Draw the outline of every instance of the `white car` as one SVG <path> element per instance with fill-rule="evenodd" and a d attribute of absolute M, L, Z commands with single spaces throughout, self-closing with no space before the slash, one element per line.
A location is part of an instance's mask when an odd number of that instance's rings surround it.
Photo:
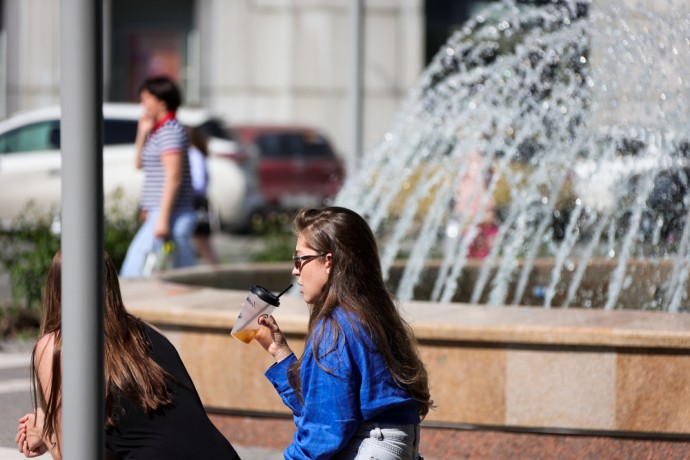
<path fill-rule="evenodd" d="M 20 113 L 0 122 L 0 222 L 5 226 L 25 210 L 29 201 L 33 201 L 39 212 L 59 212 L 61 190 L 60 181 L 61 156 L 60 151 L 60 106 L 53 106 Z M 209 169 L 209 196 L 213 215 L 223 227 L 232 230 L 245 230 L 249 224 L 253 211 L 261 206 L 260 197 L 256 188 L 254 172 L 246 166 L 252 162 L 243 161 L 239 165 L 237 159 L 245 154 L 241 144 L 225 129 L 222 121 L 214 118 L 203 109 L 189 108 L 179 108 L 178 119 L 187 126 L 202 126 L 210 136 L 208 165 Z M 103 141 L 104 185 L 105 205 L 106 212 L 117 190 L 121 192 L 121 203 L 135 210 L 143 180 L 143 173 L 135 168 L 135 152 L 134 143 L 138 120 L 143 110 L 138 104 L 106 103 L 103 107 L 104 125 Z"/>
<path fill-rule="evenodd" d="M 620 202 L 631 197 L 631 195 L 640 191 L 634 189 L 636 178 L 646 175 L 652 179 L 662 171 L 669 169 L 678 169 L 688 166 L 687 154 L 681 153 L 688 141 L 672 133 L 657 133 L 653 136 L 645 132 L 635 132 L 629 133 L 619 130 L 610 130 L 592 144 L 598 153 L 590 157 L 575 160 L 573 169 L 576 177 L 576 191 L 585 206 L 597 213 L 606 214 L 614 214 L 620 211 Z"/>

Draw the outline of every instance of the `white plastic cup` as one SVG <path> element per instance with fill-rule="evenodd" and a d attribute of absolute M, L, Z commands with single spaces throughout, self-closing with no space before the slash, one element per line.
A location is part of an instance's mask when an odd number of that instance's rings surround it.
<path fill-rule="evenodd" d="M 240 313 L 230 334 L 238 340 L 247 344 L 255 337 L 259 330 L 260 326 L 258 321 L 261 316 L 267 316 L 271 314 L 280 303 L 279 297 L 259 285 L 255 285 L 250 288 L 249 294 L 244 302 Z"/>

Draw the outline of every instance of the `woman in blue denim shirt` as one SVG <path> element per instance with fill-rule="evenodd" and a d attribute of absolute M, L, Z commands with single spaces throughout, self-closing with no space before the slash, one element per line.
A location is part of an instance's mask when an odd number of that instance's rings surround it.
<path fill-rule="evenodd" d="M 293 413 L 297 430 L 283 457 L 287 459 L 419 459 L 419 423 L 433 405 L 430 397 L 427 372 L 419 356 L 412 330 L 401 316 L 391 295 L 384 284 L 375 237 L 364 219 L 348 208 L 330 207 L 322 210 L 310 209 L 301 212 L 295 217 L 293 228 L 297 236 L 293 275 L 298 276 L 300 291 L 310 308 L 307 343 L 302 357 L 296 358 L 272 315 L 259 321 L 264 326 L 256 338 L 277 361 L 265 374 Z"/>

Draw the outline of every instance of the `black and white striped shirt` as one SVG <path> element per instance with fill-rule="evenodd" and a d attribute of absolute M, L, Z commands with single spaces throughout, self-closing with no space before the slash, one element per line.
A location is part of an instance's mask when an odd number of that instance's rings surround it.
<path fill-rule="evenodd" d="M 193 191 L 188 156 L 187 157 L 188 140 L 185 128 L 175 119 L 171 119 L 150 134 L 144 146 L 142 154 L 142 163 L 145 176 L 140 204 L 142 208 L 148 211 L 160 210 L 165 180 L 165 172 L 162 161 L 162 155 L 174 151 L 182 156 L 182 178 L 172 212 L 193 211 Z"/>

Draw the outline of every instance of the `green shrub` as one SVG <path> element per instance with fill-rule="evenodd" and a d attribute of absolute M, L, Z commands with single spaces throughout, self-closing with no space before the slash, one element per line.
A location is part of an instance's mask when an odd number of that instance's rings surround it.
<path fill-rule="evenodd" d="M 118 269 L 122 266 L 127 250 L 139 226 L 138 219 L 137 210 L 125 205 L 122 190 L 118 188 L 111 196 L 110 205 L 104 212 L 104 247 Z"/>
<path fill-rule="evenodd" d="M 40 213 L 33 202 L 29 202 L 23 212 L 15 219 L 10 228 L 0 230 L 0 266 L 9 274 L 14 308 L 34 309 L 40 305 L 43 280 L 53 255 L 60 248 L 60 238 L 51 229 L 53 223 L 52 212 L 46 213 Z"/>
<path fill-rule="evenodd" d="M 7 229 L 0 229 L 0 268 L 9 274 L 12 293 L 12 304 L 4 309 L 2 321 L 6 325 L 11 322 L 9 317 L 13 317 L 16 322 L 28 315 L 38 318 L 42 299 L 42 290 L 44 279 L 53 256 L 60 248 L 60 236 L 54 227 L 54 211 L 41 213 L 33 202 L 29 202 L 22 212 Z M 105 210 L 104 229 L 104 248 L 112 258 L 117 267 L 121 266 L 129 244 L 137 229 L 136 210 L 126 208 L 122 203 L 122 194 L 119 190 L 113 196 L 109 208 Z"/>
<path fill-rule="evenodd" d="M 263 238 L 263 244 L 261 250 L 251 254 L 251 260 L 255 262 L 283 262 L 291 260 L 294 251 L 296 238 L 292 232 L 291 226 L 293 215 L 288 213 L 273 213 L 268 215 L 259 221 L 254 222 L 253 229 L 254 234 Z"/>

